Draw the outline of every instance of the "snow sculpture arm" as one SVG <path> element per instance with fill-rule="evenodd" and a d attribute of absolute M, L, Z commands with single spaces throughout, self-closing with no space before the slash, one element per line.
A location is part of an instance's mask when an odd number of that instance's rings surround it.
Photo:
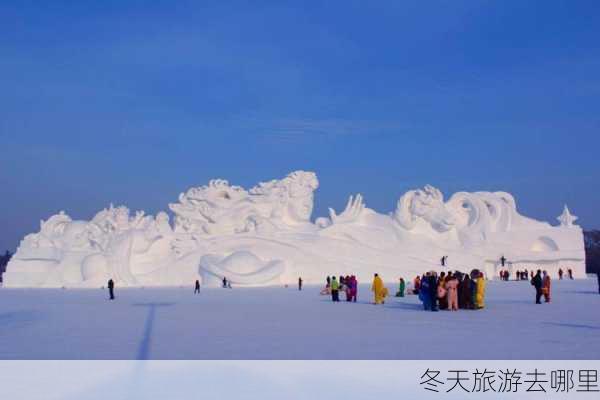
<path fill-rule="evenodd" d="M 394 214 L 394 219 L 404 228 L 408 230 L 412 230 L 415 226 L 416 222 L 416 216 L 410 211 L 410 207 L 414 196 L 417 193 L 413 190 L 406 193 L 399 199 L 397 204 L 397 208 Z"/>
<path fill-rule="evenodd" d="M 356 197 L 350 196 L 345 209 L 340 215 L 337 215 L 334 209 L 330 208 L 329 209 L 330 218 L 333 224 L 340 223 L 349 223 L 356 222 L 359 218 L 361 214 L 365 207 L 363 200 L 362 194 L 357 194 Z"/>

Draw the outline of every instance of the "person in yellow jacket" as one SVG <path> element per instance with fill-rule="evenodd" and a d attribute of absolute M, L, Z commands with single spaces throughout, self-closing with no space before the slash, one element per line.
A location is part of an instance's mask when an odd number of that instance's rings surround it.
<path fill-rule="evenodd" d="M 382 280 L 378 275 L 379 274 L 375 273 L 373 282 L 372 286 L 372 290 L 374 293 L 374 298 L 375 304 L 382 304 L 385 302 L 385 298 L 388 294 L 388 291 L 384 284 Z"/>
<path fill-rule="evenodd" d="M 475 308 L 480 309 L 484 308 L 485 304 L 484 299 L 485 301 L 485 296 L 486 282 L 484 278 L 483 273 L 480 272 L 479 276 L 476 281 L 476 301 Z"/>

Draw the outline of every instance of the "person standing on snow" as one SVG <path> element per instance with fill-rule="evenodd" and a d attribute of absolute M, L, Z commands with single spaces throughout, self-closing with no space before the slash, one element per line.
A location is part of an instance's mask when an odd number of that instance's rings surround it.
<path fill-rule="evenodd" d="M 478 275 L 471 275 L 471 301 L 472 307 L 473 309 L 477 309 L 477 283 Z"/>
<path fill-rule="evenodd" d="M 468 273 L 465 273 L 463 279 L 460 283 L 460 291 L 459 289 L 460 295 L 459 302 L 460 308 L 467 309 L 472 309 L 473 305 L 471 299 L 472 281 Z"/>
<path fill-rule="evenodd" d="M 298 290 L 301 291 L 302 289 L 302 287 L 303 281 L 301 277 L 299 277 L 298 280 Z"/>
<path fill-rule="evenodd" d="M 412 289 L 413 294 L 418 295 L 421 287 L 421 277 L 417 275 L 413 281 L 413 291 Z"/>
<path fill-rule="evenodd" d="M 396 297 L 404 297 L 405 287 L 405 282 L 403 278 L 399 278 L 399 286 L 398 291 L 396 295 Z"/>
<path fill-rule="evenodd" d="M 331 279 L 330 284 L 332 299 L 333 302 L 339 302 L 339 284 L 334 275 Z"/>
<path fill-rule="evenodd" d="M 112 278 L 110 278 L 107 284 L 109 291 L 110 300 L 114 300 L 115 299 L 114 292 L 114 282 Z"/>
<path fill-rule="evenodd" d="M 356 276 L 352 275 L 354 276 L 351 276 L 351 300 L 356 303 L 357 299 L 357 294 L 358 284 Z"/>
<path fill-rule="evenodd" d="M 446 280 L 446 276 L 445 272 L 441 272 L 439 278 L 437 282 L 436 292 L 440 310 L 444 310 L 448 308 L 446 288 L 445 287 Z"/>
<path fill-rule="evenodd" d="M 536 304 L 541 304 L 542 291 L 543 281 L 541 275 L 541 270 L 538 270 L 536 274 L 531 280 L 531 284 L 535 287 L 536 293 Z"/>
<path fill-rule="evenodd" d="M 549 303 L 551 298 L 550 294 L 551 288 L 551 279 L 547 271 L 543 271 L 542 288 L 542 293 L 544 297 L 546 303 Z"/>
<path fill-rule="evenodd" d="M 349 277 L 348 275 L 344 277 L 344 282 L 343 289 L 345 293 L 347 303 L 351 301 L 352 285 L 352 284 L 350 276 Z"/>
<path fill-rule="evenodd" d="M 429 288 L 428 292 L 429 296 L 429 302 L 431 310 L 437 312 L 438 310 L 438 290 L 437 292 L 438 284 L 438 280 L 436 271 L 432 271 L 427 279 L 429 284 Z"/>
<path fill-rule="evenodd" d="M 385 300 L 387 289 L 385 288 L 382 280 L 377 273 L 375 273 L 372 285 L 372 290 L 374 294 L 374 300 L 375 304 L 382 304 L 386 301 Z"/>
<path fill-rule="evenodd" d="M 457 279 L 454 275 L 450 274 L 447 278 L 445 284 L 446 293 L 447 297 L 447 309 L 451 311 L 458 311 L 458 295 L 457 291 L 459 283 Z"/>
<path fill-rule="evenodd" d="M 484 276 L 482 272 L 480 272 L 478 277 L 476 281 L 476 308 L 479 309 L 483 309 L 485 306 L 485 294 L 486 282 Z"/>
<path fill-rule="evenodd" d="M 562 268 L 559 268 L 558 272 L 559 278 L 559 280 L 562 280 L 563 278 L 563 272 Z"/>
<path fill-rule="evenodd" d="M 200 284 L 199 280 L 196 280 L 195 283 L 195 287 L 194 294 L 199 294 L 200 292 Z"/>
<path fill-rule="evenodd" d="M 422 278 L 420 282 L 420 289 L 418 293 L 419 301 L 420 299 L 423 304 L 424 310 L 430 310 L 431 308 L 429 290 L 430 290 L 429 283 L 429 278 L 430 272 L 427 272 Z"/>

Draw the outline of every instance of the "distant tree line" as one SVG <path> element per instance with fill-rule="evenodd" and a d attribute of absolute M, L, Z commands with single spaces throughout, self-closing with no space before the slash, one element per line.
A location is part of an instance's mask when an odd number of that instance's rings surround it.
<path fill-rule="evenodd" d="M 584 231 L 584 237 L 586 260 L 586 273 L 598 273 L 600 270 L 600 230 L 593 230 L 591 231 Z"/>
<path fill-rule="evenodd" d="M 6 267 L 8 263 L 12 256 L 12 254 L 7 250 L 4 255 L 0 256 L 0 282 L 2 282 L 2 277 L 4 272 L 6 271 Z"/>

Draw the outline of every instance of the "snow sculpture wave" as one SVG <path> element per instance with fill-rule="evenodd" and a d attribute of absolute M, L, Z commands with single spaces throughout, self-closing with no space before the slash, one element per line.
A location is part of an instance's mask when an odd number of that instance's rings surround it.
<path fill-rule="evenodd" d="M 213 286 L 220 286 L 224 277 L 234 285 L 260 285 L 281 283 L 278 279 L 280 278 L 285 269 L 285 263 L 281 260 L 273 260 L 269 262 L 264 262 L 249 251 L 238 251 L 226 257 L 221 257 L 213 255 L 206 255 L 201 258 L 200 263 L 200 272 L 204 285 Z"/>
<path fill-rule="evenodd" d="M 342 213 L 329 209 L 329 217 L 321 217 L 311 222 L 314 194 L 320 183 L 313 172 L 296 171 L 282 179 L 261 183 L 248 190 L 221 180 L 212 180 L 207 185 L 189 189 L 169 206 L 175 217 L 173 225 L 165 212 L 150 217 L 139 211 L 132 216 L 127 207 L 110 207 L 99 212 L 89 221 L 75 221 L 62 212 L 40 223 L 40 232 L 28 235 L 23 239 L 4 276 L 5 286 L 62 287 L 99 287 L 112 277 L 120 286 L 188 285 L 198 279 L 208 285 L 219 285 L 224 275 L 235 285 L 262 285 L 294 283 L 301 275 L 306 283 L 320 283 L 326 275 L 356 274 L 360 280 L 370 280 L 374 271 L 391 280 L 401 276 L 409 279 L 425 270 L 439 267 L 441 256 L 447 256 L 447 269 L 481 268 L 491 277 L 496 276 L 499 269 L 545 269 L 552 273 L 560 268 L 573 270 L 576 277 L 585 277 L 583 235 L 566 205 L 557 227 L 518 214 L 514 198 L 506 192 L 458 192 L 446 202 L 440 190 L 431 186 L 409 191 L 398 200 L 396 210 L 389 215 L 381 214 L 367 207 L 361 194 L 351 197 Z M 502 256 L 508 261 L 503 268 L 500 262 Z"/>

